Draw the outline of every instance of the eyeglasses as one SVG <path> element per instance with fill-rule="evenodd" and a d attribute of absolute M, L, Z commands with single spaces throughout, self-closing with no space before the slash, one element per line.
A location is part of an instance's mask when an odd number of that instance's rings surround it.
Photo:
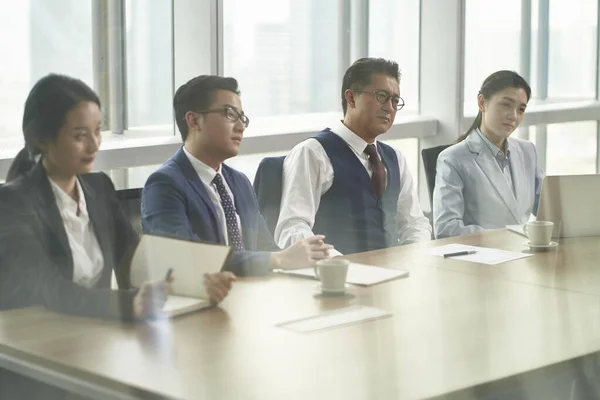
<path fill-rule="evenodd" d="M 226 117 L 229 121 L 234 122 L 241 121 L 246 129 L 249 125 L 250 119 L 244 114 L 239 112 L 235 109 L 229 106 L 225 106 L 220 108 L 198 111 L 196 112 L 202 114 L 215 113 L 219 113 Z"/>
<path fill-rule="evenodd" d="M 353 92 L 360 93 L 367 93 L 374 94 L 375 98 L 378 103 L 383 104 L 387 103 L 391 97 L 392 106 L 396 108 L 396 110 L 401 110 L 405 104 L 403 98 L 399 96 L 392 95 L 388 92 L 384 90 L 365 91 L 361 90 L 356 90 Z"/>

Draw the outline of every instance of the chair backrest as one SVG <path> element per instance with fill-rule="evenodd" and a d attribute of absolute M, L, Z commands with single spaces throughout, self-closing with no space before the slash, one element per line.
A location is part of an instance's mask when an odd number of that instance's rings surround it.
<path fill-rule="evenodd" d="M 273 235 L 279 216 L 282 192 L 283 166 L 285 156 L 279 156 L 277 157 L 267 157 L 262 160 L 259 165 L 256 173 L 253 185 L 258 201 L 260 211 L 264 218 L 271 233 Z"/>
<path fill-rule="evenodd" d="M 440 153 L 452 145 L 443 145 L 425 149 L 421 151 L 427 183 L 429 195 L 430 205 L 432 207 L 433 192 L 434 192 L 436 173 L 436 166 L 438 157 Z"/>
<path fill-rule="evenodd" d="M 117 197 L 124 212 L 129 219 L 131 224 L 140 237 L 142 234 L 141 211 L 141 204 L 142 188 L 135 188 L 133 189 L 116 190 Z"/>

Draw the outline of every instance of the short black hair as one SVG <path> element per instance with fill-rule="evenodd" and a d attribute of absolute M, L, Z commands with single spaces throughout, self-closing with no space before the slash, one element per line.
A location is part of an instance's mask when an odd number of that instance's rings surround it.
<path fill-rule="evenodd" d="M 212 75 L 202 75 L 196 77 L 179 87 L 174 96 L 173 103 L 176 122 L 184 143 L 188 135 L 189 130 L 185 116 L 187 112 L 192 111 L 196 112 L 202 110 L 209 109 L 214 101 L 217 90 L 227 90 L 239 95 L 238 83 L 236 79 L 229 77 L 224 77 Z"/>
<path fill-rule="evenodd" d="M 399 67 L 397 63 L 393 61 L 380 58 L 360 58 L 353 63 L 346 71 L 343 78 L 341 93 L 343 114 L 345 115 L 347 110 L 347 102 L 345 98 L 345 94 L 346 90 L 360 90 L 371 83 L 373 74 L 381 74 L 390 76 L 394 78 L 399 82 L 401 75 Z"/>

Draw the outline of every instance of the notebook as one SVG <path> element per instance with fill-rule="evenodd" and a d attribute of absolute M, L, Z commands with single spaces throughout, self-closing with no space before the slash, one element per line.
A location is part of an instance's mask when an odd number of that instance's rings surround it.
<path fill-rule="evenodd" d="M 376 266 L 357 263 L 349 263 L 348 272 L 346 282 L 354 285 L 369 286 L 380 283 L 399 278 L 408 277 L 409 272 L 405 270 L 385 268 Z M 314 278 L 316 279 L 314 268 L 307 268 L 288 270 L 278 270 L 277 272 L 285 274 Z"/>
<path fill-rule="evenodd" d="M 172 284 L 172 292 L 169 296 L 163 310 L 166 315 L 172 317 L 202 309 L 211 306 L 209 297 L 204 284 L 204 273 L 217 273 L 223 268 L 231 252 L 231 247 L 152 235 L 143 235 L 134 254 L 131 265 L 131 282 L 134 287 L 139 287 L 145 282 L 165 279 L 168 270 L 172 268 L 174 280 Z"/>

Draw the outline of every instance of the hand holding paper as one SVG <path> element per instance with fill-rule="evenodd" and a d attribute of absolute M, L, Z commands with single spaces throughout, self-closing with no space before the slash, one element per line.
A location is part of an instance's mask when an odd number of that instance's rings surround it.
<path fill-rule="evenodd" d="M 232 283 L 237 279 L 235 275 L 230 272 L 226 271 L 213 274 L 205 274 L 204 277 L 206 288 L 210 299 L 213 304 L 218 304 L 225 298 L 232 287 Z"/>
<path fill-rule="evenodd" d="M 131 281 L 133 286 L 141 288 L 133 305 L 136 315 L 143 317 L 155 316 L 161 307 L 166 315 L 173 316 L 201 309 L 221 301 L 228 293 L 235 278 L 230 272 L 220 272 L 231 251 L 231 247 L 150 235 L 143 235 L 133 257 L 131 268 Z M 164 282 L 167 276 L 170 282 Z M 170 276 L 169 269 L 174 270 Z"/>

